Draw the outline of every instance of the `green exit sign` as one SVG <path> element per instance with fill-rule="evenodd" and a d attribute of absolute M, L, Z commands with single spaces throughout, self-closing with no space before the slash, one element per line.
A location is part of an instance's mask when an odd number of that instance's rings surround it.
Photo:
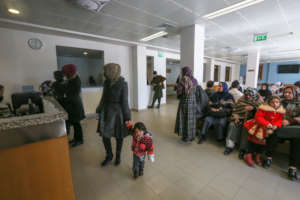
<path fill-rule="evenodd" d="M 267 33 L 264 33 L 260 34 L 254 34 L 254 39 L 253 40 L 254 42 L 265 41 L 267 40 Z"/>

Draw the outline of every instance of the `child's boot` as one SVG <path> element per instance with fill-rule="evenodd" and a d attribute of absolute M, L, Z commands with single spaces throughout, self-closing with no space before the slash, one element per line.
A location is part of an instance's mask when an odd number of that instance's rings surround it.
<path fill-rule="evenodd" d="M 262 166 L 261 155 L 262 154 L 257 153 L 255 156 L 255 161 L 257 165 Z"/>
<path fill-rule="evenodd" d="M 252 154 L 250 153 L 248 153 L 244 155 L 244 159 L 247 164 L 251 167 L 254 167 L 255 163 L 254 165 L 254 162 L 252 158 Z"/>

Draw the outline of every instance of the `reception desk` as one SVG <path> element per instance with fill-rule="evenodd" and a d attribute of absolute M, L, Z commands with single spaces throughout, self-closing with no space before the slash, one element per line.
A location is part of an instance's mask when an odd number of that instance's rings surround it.
<path fill-rule="evenodd" d="M 54 99 L 49 98 L 44 100 L 44 105 L 45 113 L 28 116 L 16 117 L 4 119 L 0 119 L 0 199 L 7 200 L 71 200 L 75 199 L 74 195 L 70 163 L 68 142 L 64 120 L 66 119 L 67 115 Z"/>

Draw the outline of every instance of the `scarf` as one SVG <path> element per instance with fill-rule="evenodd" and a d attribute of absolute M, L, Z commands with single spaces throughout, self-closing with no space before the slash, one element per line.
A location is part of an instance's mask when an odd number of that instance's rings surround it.
<path fill-rule="evenodd" d="M 190 95 L 192 91 L 198 84 L 197 80 L 193 77 L 192 72 L 192 70 L 188 67 L 184 67 L 182 70 L 182 75 L 181 79 L 178 84 L 177 87 L 177 94 L 180 95 Z"/>

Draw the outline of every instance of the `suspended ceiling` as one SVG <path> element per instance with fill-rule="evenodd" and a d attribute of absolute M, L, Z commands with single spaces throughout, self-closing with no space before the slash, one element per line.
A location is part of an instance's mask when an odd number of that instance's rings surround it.
<path fill-rule="evenodd" d="M 241 1 L 242 0 L 111 0 L 103 9 L 100 13 L 91 12 L 73 4 L 66 0 L 2 0 L 0 3 L 0 18 L 8 19 L 75 31 L 104 36 L 137 42 L 142 38 L 162 30 L 158 27 L 166 23 L 173 26 L 179 30 L 184 27 L 196 23 L 205 25 L 206 29 L 205 52 L 206 56 L 230 59 L 240 61 L 246 55 L 248 51 L 259 47 L 262 51 L 262 61 L 282 59 L 296 59 L 300 58 L 300 0 L 266 0 L 259 4 L 207 21 L 202 19 L 202 16 L 209 13 Z M 150 41 L 148 44 L 174 49 L 180 49 L 180 36 L 173 33 L 172 35 L 166 38 L 161 38 Z M 253 43 L 253 33 L 267 33 L 271 38 L 269 41 Z M 21 15 L 12 15 L 7 12 L 8 7 L 13 7 L 21 11 Z M 291 31 L 294 35 L 288 35 Z"/>

